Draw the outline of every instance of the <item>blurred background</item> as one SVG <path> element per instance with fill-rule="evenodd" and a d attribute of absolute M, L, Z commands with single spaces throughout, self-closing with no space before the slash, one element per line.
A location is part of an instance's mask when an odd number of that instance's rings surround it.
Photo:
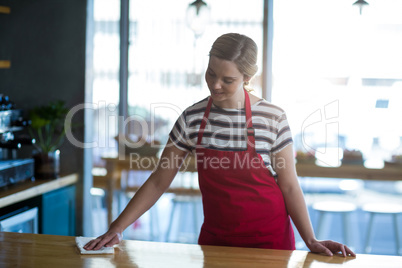
<path fill-rule="evenodd" d="M 353 0 L 332 1 L 324 0 L 290 1 L 205 1 L 208 11 L 208 18 L 202 33 L 197 34 L 186 21 L 190 1 L 156 1 L 148 2 L 131 0 L 129 7 L 128 82 L 126 99 L 129 115 L 140 116 L 150 123 L 151 117 L 157 118 L 159 124 L 150 135 L 149 139 L 165 143 L 169 132 L 180 113 L 187 107 L 209 94 L 203 77 L 208 61 L 208 52 L 214 40 L 223 33 L 236 32 L 246 34 L 255 40 L 259 47 L 259 70 L 251 85 L 255 90 L 254 94 L 263 97 L 285 109 L 292 129 L 295 149 L 302 162 L 305 155 L 312 155 L 315 164 L 328 167 L 337 167 L 344 163 L 363 165 L 367 168 L 383 168 L 385 163 L 402 154 L 402 128 L 401 121 L 402 109 L 402 1 L 371 1 L 360 10 Z M 393 227 L 396 223 L 391 215 L 383 215 L 374 221 L 373 241 L 368 241 L 369 214 L 361 208 L 368 201 L 387 202 L 401 204 L 401 182 L 338 178 L 335 171 L 332 178 L 300 177 L 315 229 L 325 215 L 321 237 L 348 242 L 358 252 L 372 252 L 367 248 L 373 245 L 374 252 L 382 254 L 395 254 L 401 234 L 395 233 Z M 94 122 L 94 137 L 105 144 L 93 149 L 94 168 L 101 173 L 105 163 L 101 156 L 118 153 L 115 138 L 119 131 L 117 122 L 119 98 L 120 1 L 94 0 L 93 65 L 93 102 L 99 105 Z M 127 237 L 195 243 L 202 220 L 201 199 L 177 201 L 174 194 L 166 194 L 153 209 L 127 230 Z M 355 205 L 349 214 L 348 208 L 331 214 L 314 209 L 314 203 L 329 201 L 347 201 Z M 196 183 L 195 174 L 178 174 L 176 183 Z M 263 77 L 267 67 L 272 69 L 272 81 L 268 89 L 263 89 Z M 132 171 L 125 176 L 130 180 L 145 179 L 148 173 L 144 171 Z M 267 53 L 272 65 L 262 65 Z M 264 31 L 268 31 L 269 42 L 264 44 Z M 298 236 L 298 248 L 306 248 Z M 269 12 L 263 12 L 269 2 Z M 269 22 L 269 27 L 264 26 L 264 20 Z M 193 215 L 196 208 L 199 216 Z M 178 211 L 170 215 L 173 208 Z"/>
<path fill-rule="evenodd" d="M 255 94 L 286 110 L 293 137 L 297 170 L 315 231 L 319 239 L 333 239 L 347 244 L 358 253 L 402 255 L 402 123 L 402 0 L 309 0 L 303 1 L 247 0 L 177 0 L 173 1 L 107 0 L 0 0 L 0 171 L 15 181 L 8 171 L 9 163 L 28 164 L 33 173 L 32 136 L 17 137 L 33 122 L 27 113 L 34 108 L 61 100 L 63 104 L 61 118 L 66 119 L 64 112 L 73 112 L 74 131 L 57 149 L 57 179 L 31 181 L 33 174 L 20 176 L 25 183 L 0 187 L 0 230 L 5 217 L 27 207 L 32 210 L 38 232 L 48 234 L 96 236 L 102 234 L 148 177 L 175 121 L 185 108 L 210 95 L 204 79 L 210 47 L 216 38 L 227 32 L 238 32 L 250 37 L 259 45 L 258 72 L 250 84 Z M 203 216 L 197 177 L 189 159 L 187 171 L 178 174 L 172 185 L 155 206 L 125 231 L 125 239 L 196 243 Z M 307 249 L 296 230 L 297 249 Z M 12 203 L 8 201 L 16 192 L 20 198 Z M 15 121 L 11 114 L 17 114 Z"/>

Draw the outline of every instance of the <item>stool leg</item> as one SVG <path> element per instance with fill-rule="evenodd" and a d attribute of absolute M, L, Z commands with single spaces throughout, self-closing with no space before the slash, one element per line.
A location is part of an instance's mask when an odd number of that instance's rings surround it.
<path fill-rule="evenodd" d="M 177 238 L 178 242 L 180 240 L 182 235 L 183 235 L 183 231 L 184 225 L 182 224 L 183 222 L 183 215 L 185 215 L 186 206 L 181 202 L 180 202 L 177 210 L 178 216 L 178 224 L 176 230 L 177 228 Z"/>
<path fill-rule="evenodd" d="M 321 235 L 323 223 L 323 220 L 325 213 L 321 211 L 319 211 L 318 217 L 319 217 L 318 221 L 317 230 L 317 236 L 320 240 L 321 239 Z"/>
<path fill-rule="evenodd" d="M 195 237 L 198 232 L 198 222 L 197 207 L 197 202 L 195 199 L 193 202 L 193 215 L 194 219 L 193 217 L 194 223 L 194 231 Z"/>
<path fill-rule="evenodd" d="M 158 236 L 159 238 L 160 234 L 159 218 L 159 215 L 158 210 L 155 206 L 155 211 L 154 216 L 155 220 L 154 221 L 154 225 L 156 225 L 156 236 Z"/>
<path fill-rule="evenodd" d="M 101 196 L 97 195 L 92 195 L 92 207 L 91 212 L 93 217 L 92 218 L 92 222 L 93 230 L 92 228 L 93 236 L 98 235 L 98 223 L 102 221 L 102 219 L 100 215 L 99 215 L 102 209 Z"/>
<path fill-rule="evenodd" d="M 347 229 L 348 219 L 349 213 L 345 213 L 342 215 L 343 221 L 343 230 L 344 238 L 343 236 L 344 242 L 344 243 L 348 245 L 350 247 L 348 239 L 348 227 Z"/>
<path fill-rule="evenodd" d="M 174 214 L 176 206 L 176 202 L 173 202 L 173 204 L 170 218 L 168 227 L 166 235 L 166 242 L 169 242 L 170 230 L 171 232 L 173 222 Z"/>
<path fill-rule="evenodd" d="M 150 226 L 150 239 L 152 240 L 154 239 L 153 224 L 153 210 L 152 207 L 149 211 L 149 218 L 150 222 L 149 220 Z"/>
<path fill-rule="evenodd" d="M 156 206 L 154 206 L 149 210 L 150 214 L 150 239 L 153 241 L 155 241 L 157 236 L 159 235 L 159 226 L 158 215 L 158 211 Z"/>
<path fill-rule="evenodd" d="M 370 217 L 367 231 L 365 247 L 365 253 L 369 253 L 371 251 L 371 247 L 369 246 L 370 244 L 371 237 L 372 225 L 373 227 L 374 214 L 370 213 Z"/>
<path fill-rule="evenodd" d="M 396 255 L 400 255 L 401 254 L 400 250 L 399 237 L 398 225 L 397 218 L 397 214 L 395 214 L 394 213 L 393 218 L 395 233 L 395 237 L 396 251 Z"/>

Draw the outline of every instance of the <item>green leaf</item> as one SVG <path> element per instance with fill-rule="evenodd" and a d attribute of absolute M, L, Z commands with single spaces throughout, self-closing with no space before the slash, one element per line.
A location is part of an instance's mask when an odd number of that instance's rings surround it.
<path fill-rule="evenodd" d="M 64 121 L 68 110 L 65 106 L 65 102 L 60 100 L 42 106 L 36 107 L 30 111 L 30 118 L 31 122 L 30 131 L 32 137 L 37 139 L 36 148 L 42 152 L 50 152 L 56 150 L 61 144 L 65 135 L 64 125 Z"/>

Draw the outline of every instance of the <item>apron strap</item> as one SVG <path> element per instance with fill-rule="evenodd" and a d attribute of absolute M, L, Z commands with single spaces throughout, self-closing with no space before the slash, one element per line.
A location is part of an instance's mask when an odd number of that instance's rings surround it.
<path fill-rule="evenodd" d="M 209 97 L 209 100 L 204 114 L 203 117 L 198 134 L 197 145 L 197 146 L 201 144 L 201 142 L 205 128 L 206 124 L 208 120 L 208 118 L 212 104 L 212 99 L 213 98 Z"/>
<path fill-rule="evenodd" d="M 255 150 L 255 130 L 253 127 L 252 121 L 252 117 L 251 106 L 248 92 L 245 90 L 244 89 L 245 97 L 245 104 L 246 120 L 246 124 L 247 132 L 246 130 L 247 140 L 247 148 L 250 152 L 250 150 Z"/>
<path fill-rule="evenodd" d="M 245 89 L 244 91 L 245 97 L 245 103 L 246 121 L 246 125 L 247 133 L 246 131 L 247 139 L 247 150 L 255 151 L 255 131 L 253 127 L 252 121 L 252 117 L 250 101 L 248 93 Z M 209 115 L 212 104 L 212 99 L 210 96 L 209 99 L 200 127 L 198 134 L 197 145 L 198 147 L 201 143 L 206 124 L 208 120 Z"/>

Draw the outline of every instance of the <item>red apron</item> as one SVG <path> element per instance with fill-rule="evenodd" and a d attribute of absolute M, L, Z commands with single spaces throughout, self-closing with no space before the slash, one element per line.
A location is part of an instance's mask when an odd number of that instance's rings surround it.
<path fill-rule="evenodd" d="M 210 97 L 199 132 L 196 150 L 200 189 L 203 199 L 204 220 L 198 242 L 201 245 L 214 245 L 294 250 L 295 242 L 293 230 L 289 216 L 286 209 L 283 196 L 274 178 L 265 165 L 260 155 L 256 154 L 254 131 L 252 127 L 252 121 L 249 94 L 245 90 L 245 102 L 247 129 L 247 151 L 223 151 L 205 148 L 200 145 L 213 100 Z"/>

